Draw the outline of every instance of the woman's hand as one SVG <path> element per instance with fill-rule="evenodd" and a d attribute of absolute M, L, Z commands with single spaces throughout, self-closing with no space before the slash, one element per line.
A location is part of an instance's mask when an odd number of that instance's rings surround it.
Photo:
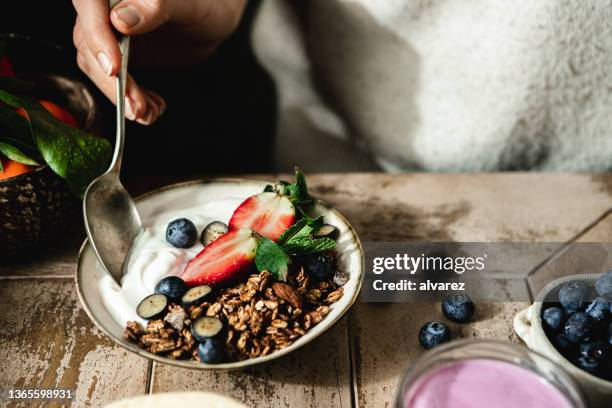
<path fill-rule="evenodd" d="M 133 39 L 130 54 L 130 62 L 140 65 L 161 67 L 168 66 L 186 65 L 197 62 L 211 54 L 215 49 L 238 25 L 246 0 L 123 0 L 109 12 L 109 0 L 72 0 L 78 15 L 72 36 L 77 50 L 77 62 L 80 68 L 100 89 L 111 101 L 115 104 L 115 76 L 118 72 L 121 60 L 118 43 L 112 28 L 124 34 L 137 37 Z M 126 92 L 126 117 L 145 125 L 153 123 L 165 109 L 165 101 L 157 94 L 140 86 L 129 75 Z"/>

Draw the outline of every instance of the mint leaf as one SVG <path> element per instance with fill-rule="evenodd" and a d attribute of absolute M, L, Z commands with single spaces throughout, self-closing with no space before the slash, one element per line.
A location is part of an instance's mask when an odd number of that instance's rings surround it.
<path fill-rule="evenodd" d="M 303 229 L 309 225 L 311 219 L 307 218 L 302 218 L 286 229 L 276 241 L 279 245 L 283 245 L 292 237 L 299 233 Z"/>
<path fill-rule="evenodd" d="M 325 237 L 321 238 L 313 239 L 313 233 L 317 231 L 323 224 L 323 217 L 319 217 L 314 219 L 306 217 L 301 219 L 286 230 L 277 241 L 286 253 L 293 255 L 300 255 L 322 251 L 334 248 L 337 243 L 333 240 Z"/>
<path fill-rule="evenodd" d="M 299 169 L 300 168 L 295 167 L 296 182 L 292 184 L 285 182 L 279 182 L 279 186 L 282 186 L 282 194 L 288 196 L 291 201 L 297 204 L 310 204 L 313 200 L 309 194 L 305 176 Z"/>
<path fill-rule="evenodd" d="M 304 217 L 299 220 L 290 227 L 285 230 L 277 240 L 278 245 L 283 245 L 287 243 L 292 239 L 297 238 L 295 237 L 310 236 L 322 226 L 323 222 L 323 217 L 318 217 L 314 219 L 308 217 Z"/>
<path fill-rule="evenodd" d="M 25 154 L 17 148 L 9 144 L 0 142 L 0 152 L 9 159 L 26 165 L 35 166 L 40 165 L 36 161 Z"/>
<path fill-rule="evenodd" d="M 0 90 L 0 100 L 9 105 L 16 108 L 21 107 L 26 111 L 33 141 L 44 160 L 54 172 L 67 181 L 75 194 L 81 196 L 90 182 L 105 171 L 111 158 L 111 146 L 105 139 L 97 138 L 71 126 L 63 123 L 56 119 L 36 101 L 30 98 L 22 97 Z"/>
<path fill-rule="evenodd" d="M 288 266 L 291 261 L 290 257 L 285 252 L 279 245 L 269 239 L 261 237 L 256 255 L 255 262 L 257 268 L 260 272 L 266 270 L 272 273 L 276 280 L 286 281 L 288 270 Z"/>
<path fill-rule="evenodd" d="M 334 248 L 336 246 L 336 242 L 332 239 L 324 237 L 315 239 L 308 238 L 298 239 L 283 245 L 285 252 L 291 255 L 302 255 L 329 250 Z"/>

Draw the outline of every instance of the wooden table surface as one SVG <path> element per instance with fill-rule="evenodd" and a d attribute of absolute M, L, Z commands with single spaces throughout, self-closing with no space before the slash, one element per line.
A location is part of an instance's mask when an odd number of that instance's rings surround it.
<path fill-rule="evenodd" d="M 438 304 L 371 304 L 360 302 L 330 331 L 309 345 L 273 363 L 243 371 L 191 371 L 149 361 L 125 351 L 98 331 L 80 307 L 73 282 L 76 254 L 82 238 L 68 236 L 55 246 L 12 262 L 0 262 L 0 388 L 60 388 L 76 390 L 75 406 L 99 406 L 118 399 L 145 393 L 184 390 L 203 390 L 224 393 L 253 407 L 391 407 L 399 376 L 422 351 L 417 342 L 417 330 L 428 320 L 442 318 Z M 309 177 L 312 192 L 340 210 L 356 228 L 362 241 L 492 241 L 537 242 L 610 241 L 612 234 L 612 175 L 511 173 L 507 174 L 424 174 L 390 175 L 377 174 L 321 175 Z M 474 323 L 450 327 L 458 337 L 494 338 L 512 342 L 519 342 L 512 329 L 512 317 L 527 303 L 503 303 L 479 304 Z M 523 276 L 534 294 L 551 276 L 550 270 L 536 269 Z"/>

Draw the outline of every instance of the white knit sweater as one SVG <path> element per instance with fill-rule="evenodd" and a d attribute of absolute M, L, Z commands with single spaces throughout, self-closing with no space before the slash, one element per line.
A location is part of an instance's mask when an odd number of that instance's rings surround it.
<path fill-rule="evenodd" d="M 302 2 L 285 0 L 264 0 L 252 32 L 256 55 L 274 78 L 279 91 L 279 121 L 277 139 L 278 170 L 286 170 L 295 164 L 314 171 L 386 169 L 391 170 L 464 171 L 522 169 L 581 171 L 612 169 L 612 1 L 602 0 L 313 0 Z"/>

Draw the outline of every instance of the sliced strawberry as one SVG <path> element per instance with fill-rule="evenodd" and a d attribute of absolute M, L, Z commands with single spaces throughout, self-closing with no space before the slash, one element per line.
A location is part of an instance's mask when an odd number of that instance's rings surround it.
<path fill-rule="evenodd" d="M 265 192 L 247 198 L 234 212 L 230 220 L 229 225 L 229 229 L 249 228 L 261 235 L 272 240 L 278 239 L 283 232 L 295 222 L 295 208 L 288 198 L 272 192 Z"/>
<path fill-rule="evenodd" d="M 252 268 L 258 243 L 251 229 L 238 229 L 226 233 L 206 247 L 188 263 L 181 277 L 190 286 L 205 284 L 210 285 L 225 285 L 241 279 Z"/>

